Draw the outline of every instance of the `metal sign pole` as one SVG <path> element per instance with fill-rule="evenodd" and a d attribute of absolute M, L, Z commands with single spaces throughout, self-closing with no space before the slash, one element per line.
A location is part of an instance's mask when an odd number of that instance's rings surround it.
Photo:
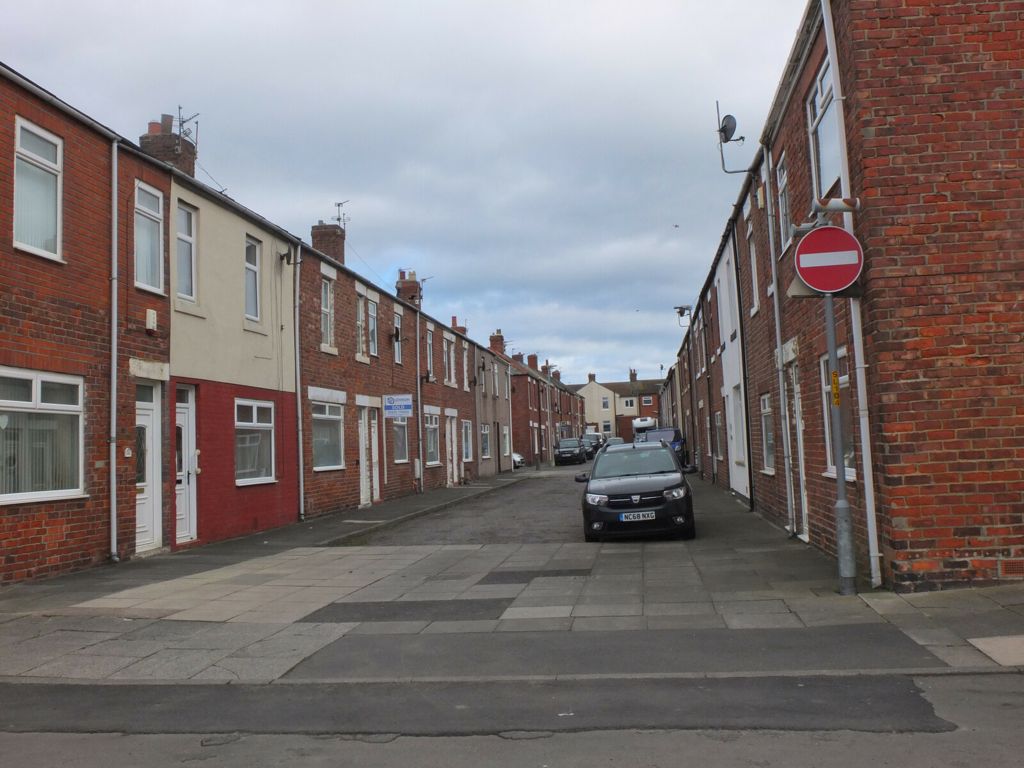
<path fill-rule="evenodd" d="M 846 493 L 846 480 L 843 429 L 840 407 L 841 393 L 839 381 L 833 294 L 824 293 L 827 343 L 829 360 L 829 379 L 831 383 L 831 428 L 833 459 L 836 472 L 837 495 L 834 509 L 839 576 L 839 591 L 841 595 L 856 595 L 856 563 L 853 544 L 852 517 Z"/>

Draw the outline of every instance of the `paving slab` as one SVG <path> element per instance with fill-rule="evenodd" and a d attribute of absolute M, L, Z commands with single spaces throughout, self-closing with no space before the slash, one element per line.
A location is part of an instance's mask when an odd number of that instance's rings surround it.
<path fill-rule="evenodd" d="M 66 679 L 105 679 L 115 672 L 140 661 L 139 657 L 115 656 L 101 656 L 82 654 L 70 654 L 38 666 L 23 674 L 29 677 L 36 677 Z"/>
<path fill-rule="evenodd" d="M 1015 636 L 969 638 L 969 643 L 1002 666 L 1024 666 L 1024 634 Z"/>
<path fill-rule="evenodd" d="M 118 680 L 187 680 L 227 655 L 227 651 L 188 650 L 166 649 L 138 661 L 109 675 L 109 679 Z"/>

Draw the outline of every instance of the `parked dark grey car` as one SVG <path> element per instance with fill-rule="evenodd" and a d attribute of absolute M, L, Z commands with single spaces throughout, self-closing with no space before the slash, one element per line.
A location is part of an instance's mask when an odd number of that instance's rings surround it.
<path fill-rule="evenodd" d="M 577 438 L 564 438 L 559 440 L 555 451 L 554 460 L 556 465 L 572 463 L 581 464 L 587 462 L 587 458 L 586 450 L 581 440 Z"/>
<path fill-rule="evenodd" d="M 666 534 L 688 539 L 696 534 L 692 503 L 692 492 L 684 476 L 695 471 L 693 467 L 683 467 L 672 449 L 659 442 L 608 445 L 597 454 L 592 471 L 577 474 L 575 480 L 587 483 L 582 499 L 582 511 L 585 541 L 595 541 L 608 537 L 648 534 Z"/>

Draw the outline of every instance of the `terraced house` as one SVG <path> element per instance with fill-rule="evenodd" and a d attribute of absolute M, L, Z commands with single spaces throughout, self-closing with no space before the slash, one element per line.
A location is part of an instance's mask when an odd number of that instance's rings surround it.
<path fill-rule="evenodd" d="M 700 293 L 682 311 L 689 325 L 677 355 L 675 384 L 667 388 L 703 476 L 732 491 L 793 535 L 827 552 L 836 553 L 834 507 L 838 474 L 850 499 L 858 571 L 872 582 L 907 592 L 1024 578 L 1024 344 L 1024 316 L 1019 299 L 1024 289 L 1024 231 L 1019 222 L 1024 204 L 1024 94 L 1019 87 L 1024 47 L 1019 2 L 933 4 L 809 1 L 763 132 Z M 833 385 L 827 359 L 824 302 L 797 278 L 793 256 L 806 230 L 825 222 L 856 234 L 865 252 L 860 280 L 835 301 L 843 466 L 836 467 L 830 413 Z"/>

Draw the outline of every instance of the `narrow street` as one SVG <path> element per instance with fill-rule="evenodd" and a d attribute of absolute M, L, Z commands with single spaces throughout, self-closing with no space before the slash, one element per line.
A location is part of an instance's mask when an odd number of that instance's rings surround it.
<path fill-rule="evenodd" d="M 339 536 L 344 524 L 298 526 L 220 547 L 205 548 L 0 591 L 0 752 L 41 765 L 101 765 L 129 751 L 135 762 L 158 766 L 213 759 L 217 765 L 277 765 L 303 757 L 303 764 L 544 765 L 620 764 L 680 765 L 680 754 L 693 749 L 704 765 L 851 765 L 867 756 L 912 751 L 912 765 L 1010 764 L 1024 745 L 1019 723 L 1024 707 L 1024 686 L 1019 667 L 1002 665 L 980 650 L 979 638 L 1024 635 L 1024 590 L 1010 588 L 903 597 L 885 593 L 838 597 L 833 562 L 760 520 L 726 493 L 694 481 L 698 534 L 693 541 L 636 540 L 583 544 L 576 467 L 523 471 L 513 483 L 395 525 Z M 384 506 L 351 512 L 351 529 L 370 529 L 387 514 Z"/>

